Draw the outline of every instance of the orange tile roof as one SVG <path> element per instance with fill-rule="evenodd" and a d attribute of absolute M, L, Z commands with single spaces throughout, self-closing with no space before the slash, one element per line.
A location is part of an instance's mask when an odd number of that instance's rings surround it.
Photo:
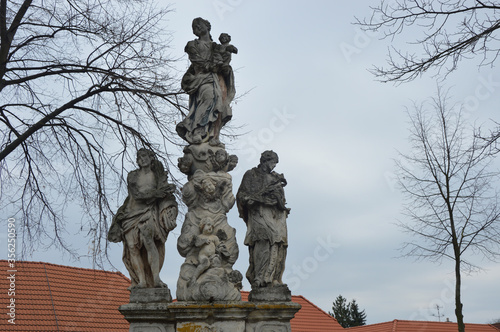
<path fill-rule="evenodd" d="M 458 330 L 457 323 L 453 322 L 418 321 L 398 320 L 392 320 L 394 321 L 349 328 L 345 330 L 348 332 L 455 332 Z M 465 330 L 468 332 L 499 332 L 493 325 L 487 324 L 475 324 L 465 323 Z"/>
<path fill-rule="evenodd" d="M 121 305 L 129 301 L 129 295 L 127 289 L 131 282 L 122 273 L 71 267 L 39 262 L 27 262 L 19 261 L 15 263 L 15 320 L 15 325 L 8 322 L 8 317 L 5 311 L 11 297 L 8 292 L 10 281 L 6 278 L 10 275 L 7 261 L 0 260 L 0 303 L 2 309 L 0 323 L 0 331 L 77 331 L 81 332 L 92 331 L 117 331 L 124 332 L 129 330 L 129 324 L 117 309 Z"/>
<path fill-rule="evenodd" d="M 5 312 L 1 312 L 0 331 L 75 331 L 84 332 L 97 331 L 124 332 L 129 331 L 129 324 L 117 309 L 121 305 L 129 302 L 129 293 L 127 288 L 130 284 L 130 280 L 119 272 L 113 272 L 72 267 L 40 262 L 17 261 L 15 265 L 15 294 L 16 314 L 15 325 L 8 323 L 8 317 Z M 291 321 L 292 332 L 344 331 L 335 319 L 302 296 L 292 296 L 292 301 L 301 304 L 302 308 Z M 6 260 L 0 260 L 0 270 L 5 276 L 0 277 L 0 306 L 5 309 L 11 297 L 6 293 L 9 288 L 8 271 L 8 264 Z M 242 300 L 247 301 L 249 292 L 242 291 Z"/>
<path fill-rule="evenodd" d="M 292 295 L 292 301 L 300 304 L 302 307 L 291 321 L 291 327 L 293 332 L 315 332 L 344 331 L 344 328 L 330 315 L 315 305 L 304 297 L 299 295 L 299 296 Z M 249 292 L 242 291 L 242 300 L 247 302 Z"/>

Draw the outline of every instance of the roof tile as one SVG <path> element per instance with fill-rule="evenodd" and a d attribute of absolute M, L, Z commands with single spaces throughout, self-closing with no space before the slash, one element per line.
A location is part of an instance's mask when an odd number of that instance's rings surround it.
<path fill-rule="evenodd" d="M 5 331 L 74 331 L 128 331 L 129 325 L 117 309 L 120 305 L 129 302 L 128 288 L 130 282 L 122 273 L 72 267 L 40 262 L 33 262 L 17 261 L 16 266 L 15 279 L 15 292 L 16 316 L 15 325 L 10 324 L 7 319 L 0 320 L 0 330 Z M 9 302 L 11 297 L 5 292 L 1 292 L 0 303 L 4 308 Z M 0 281 L 0 289 L 9 289 L 9 280 L 4 276 Z M 0 259 L 0 268 L 3 272 L 8 270 L 8 262 Z"/>
<path fill-rule="evenodd" d="M 349 332 L 455 332 L 458 330 L 457 323 L 451 322 L 420 321 L 397 320 L 393 320 L 393 321 L 375 324 L 353 327 L 346 330 Z M 475 324 L 465 323 L 465 330 L 468 332 L 499 332 L 496 328 L 489 324 Z"/>
<path fill-rule="evenodd" d="M 130 280 L 119 272 L 114 272 L 65 266 L 41 262 L 16 261 L 15 286 L 16 324 L 12 325 L 5 319 L 0 320 L 0 331 L 68 331 L 91 332 L 95 331 L 124 332 L 129 331 L 129 324 L 117 309 L 121 305 L 129 302 L 129 293 L 127 288 L 130 284 Z M 335 319 L 302 296 L 292 296 L 292 301 L 302 304 L 302 308 L 291 321 L 292 331 L 297 332 L 339 331 L 344 330 Z M 0 292 L 0 305 L 6 306 L 10 298 L 7 292 Z M 0 289 L 8 289 L 9 282 L 7 278 L 0 278 Z M 8 262 L 0 259 L 0 271 L 8 271 Z M 248 292 L 242 292 L 242 297 L 245 302 L 248 298 Z"/>

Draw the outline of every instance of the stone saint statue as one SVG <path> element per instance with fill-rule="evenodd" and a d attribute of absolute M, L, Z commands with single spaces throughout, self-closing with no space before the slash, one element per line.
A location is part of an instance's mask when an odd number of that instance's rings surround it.
<path fill-rule="evenodd" d="M 284 271 L 287 248 L 287 230 L 286 219 L 289 213 L 290 209 L 285 206 L 285 197 L 283 188 L 287 183 L 283 175 L 273 171 L 278 161 L 278 155 L 272 151 L 266 151 L 261 154 L 260 165 L 246 172 L 243 178 L 237 194 L 237 204 L 240 215 L 247 225 L 247 232 L 244 242 L 249 248 L 249 256 L 250 264 L 246 276 L 252 286 L 252 290 L 263 287 L 272 287 L 283 286 L 282 277 Z"/>
<path fill-rule="evenodd" d="M 127 179 L 128 185 L 128 196 L 114 217 L 107 238 L 112 242 L 118 242 L 123 241 L 124 246 L 123 255 L 123 261 L 130 274 L 131 280 L 130 290 L 138 288 L 162 288 L 168 286 L 161 281 L 159 274 L 164 261 L 165 249 L 165 243 L 169 232 L 176 227 L 176 220 L 178 209 L 174 195 L 175 185 L 167 183 L 167 175 L 161 162 L 157 160 L 152 151 L 142 148 L 137 153 L 137 162 L 140 168 L 130 172 Z"/>
<path fill-rule="evenodd" d="M 177 124 L 176 130 L 179 136 L 191 144 L 198 144 L 206 142 L 213 146 L 220 146 L 219 136 L 221 128 L 231 119 L 232 115 L 230 104 L 234 97 L 235 93 L 234 77 L 229 62 L 231 58 L 231 53 L 237 53 L 237 48 L 229 44 L 230 38 L 226 33 L 221 38 L 222 44 L 218 44 L 212 40 L 210 33 L 211 27 L 210 22 L 201 18 L 195 18 L 192 23 L 193 33 L 199 38 L 187 43 L 185 50 L 189 57 L 191 64 L 181 81 L 182 89 L 189 94 L 189 113 L 183 121 Z"/>

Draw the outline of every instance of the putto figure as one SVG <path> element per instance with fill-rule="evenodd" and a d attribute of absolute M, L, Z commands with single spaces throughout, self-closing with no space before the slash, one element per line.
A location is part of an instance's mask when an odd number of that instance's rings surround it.
<path fill-rule="evenodd" d="M 137 161 L 139 169 L 130 172 L 127 177 L 128 187 L 128 196 L 114 217 L 107 238 L 112 242 L 123 242 L 124 246 L 123 255 L 123 261 L 130 274 L 131 280 L 130 290 L 137 288 L 163 288 L 168 286 L 161 281 L 159 274 L 164 261 L 165 249 L 165 244 L 169 232 L 176 227 L 176 220 L 178 208 L 174 195 L 175 185 L 167 183 L 167 175 L 161 162 L 157 160 L 153 152 L 146 149 L 140 149 L 137 153 Z"/>
<path fill-rule="evenodd" d="M 178 252 L 186 259 L 180 270 L 176 293 L 178 301 L 234 301 L 241 300 L 241 295 L 239 291 L 241 284 L 241 274 L 232 268 L 238 256 L 239 252 L 235 235 L 235 229 L 228 224 L 226 215 L 235 203 L 235 198 L 232 192 L 231 176 L 224 172 L 205 172 L 199 169 L 182 189 L 182 197 L 188 208 L 177 244 Z"/>
<path fill-rule="evenodd" d="M 278 155 L 272 151 L 266 151 L 262 153 L 259 165 L 245 173 L 237 194 L 237 204 L 240 215 L 248 226 L 244 244 L 249 247 L 249 256 L 250 264 L 246 275 L 253 289 L 263 287 L 274 287 L 283 285 L 282 278 L 284 270 L 288 243 L 286 219 L 289 213 L 290 209 L 285 206 L 286 202 L 283 188 L 287 183 L 283 175 L 273 171 L 278 161 Z"/>
<path fill-rule="evenodd" d="M 195 246 L 199 247 L 198 260 L 198 265 L 191 279 L 191 284 L 197 281 L 198 277 L 209 268 L 211 264 L 211 260 L 218 259 L 220 264 L 220 260 L 217 256 L 217 247 L 221 244 L 220 240 L 217 236 L 213 234 L 214 227 L 213 222 L 210 218 L 206 217 L 200 224 L 200 234 L 196 236 L 195 242 Z"/>
<path fill-rule="evenodd" d="M 213 146 L 220 146 L 219 136 L 221 128 L 231 119 L 232 115 L 230 104 L 235 94 L 234 77 L 229 63 L 231 59 L 231 53 L 236 53 L 237 49 L 233 46 L 228 44 L 230 39 L 229 35 L 225 34 L 222 38 L 224 45 L 214 43 L 210 34 L 211 27 L 210 22 L 201 18 L 194 18 L 192 25 L 193 33 L 199 38 L 187 43 L 185 50 L 189 57 L 191 64 L 181 81 L 182 89 L 189 94 L 189 113 L 183 121 L 177 124 L 176 130 L 179 136 L 191 144 L 198 144 L 206 142 Z"/>

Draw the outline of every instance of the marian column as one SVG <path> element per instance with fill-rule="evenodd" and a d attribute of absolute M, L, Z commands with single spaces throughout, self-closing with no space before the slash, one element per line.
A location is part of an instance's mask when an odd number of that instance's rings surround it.
<path fill-rule="evenodd" d="M 186 175 L 188 180 L 182 189 L 182 199 L 188 208 L 177 243 L 177 249 L 185 260 L 180 269 L 176 292 L 177 302 L 161 301 L 133 301 L 120 307 L 120 311 L 130 323 L 130 332 L 216 331 L 221 332 L 263 332 L 270 331 L 291 332 L 290 321 L 300 308 L 299 304 L 291 302 L 291 293 L 281 280 L 284 268 L 287 247 L 286 220 L 289 210 L 285 205 L 283 188 L 286 182 L 283 176 L 273 172 L 279 157 L 272 151 L 264 152 L 258 171 L 248 170 L 238 194 L 238 208 L 249 229 L 245 243 L 250 249 L 250 267 L 246 275 L 252 284 L 252 291 L 248 302 L 241 300 L 242 274 L 233 268 L 239 253 L 234 228 L 228 223 L 227 214 L 235 204 L 230 171 L 236 167 L 238 160 L 237 156 L 229 154 L 220 139 L 221 128 L 232 118 L 231 103 L 235 95 L 234 75 L 230 63 L 232 55 L 238 52 L 227 33 L 220 34 L 219 43 L 214 42 L 211 35 L 211 23 L 201 18 L 195 18 L 192 23 L 193 33 L 197 38 L 187 43 L 185 50 L 191 63 L 181 82 L 182 89 L 189 95 L 189 113 L 176 127 L 177 134 L 187 143 L 178 162 L 179 170 Z M 264 225 L 261 231 L 257 228 L 259 224 Z"/>
<path fill-rule="evenodd" d="M 240 272 L 231 269 L 239 254 L 235 236 L 235 229 L 228 224 L 226 215 L 236 202 L 232 190 L 232 178 L 228 173 L 237 165 L 237 157 L 226 152 L 224 145 L 220 140 L 220 130 L 232 117 L 231 103 L 235 94 L 234 77 L 230 62 L 232 53 L 237 53 L 237 48 L 230 44 L 230 36 L 222 33 L 220 37 L 221 44 L 212 41 L 210 22 L 201 18 L 195 18 L 192 24 L 193 32 L 198 38 L 187 43 L 185 50 L 192 63 L 182 79 L 182 89 L 189 94 L 189 114 L 175 127 L 178 133 L 188 144 L 184 150 L 184 156 L 179 159 L 179 169 L 189 178 L 182 190 L 182 198 L 188 209 L 177 245 L 179 253 L 186 258 L 180 270 L 176 293 L 178 301 L 234 301 L 241 300 L 240 292 L 242 276 Z"/>

